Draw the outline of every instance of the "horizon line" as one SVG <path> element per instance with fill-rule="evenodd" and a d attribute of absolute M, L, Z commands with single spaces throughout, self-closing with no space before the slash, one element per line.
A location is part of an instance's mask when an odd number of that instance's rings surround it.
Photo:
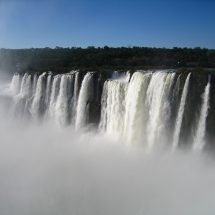
<path fill-rule="evenodd" d="M 82 49 L 95 48 L 95 49 L 108 47 L 109 48 L 142 48 L 159 49 L 176 49 L 174 48 L 183 49 L 200 49 L 215 50 L 215 48 L 211 48 L 198 46 L 193 47 L 185 46 L 178 46 L 166 47 L 152 46 L 132 45 L 112 46 L 106 45 L 102 46 L 90 45 L 88 46 L 58 46 L 52 47 L 54 46 L 34 47 L 24 47 L 20 48 L 4 47 L 0 47 L 0 50 L 5 50 L 3 49 L 10 50 L 16 50 L 33 49 L 74 49 L 72 48 L 76 49 L 80 48 Z"/>

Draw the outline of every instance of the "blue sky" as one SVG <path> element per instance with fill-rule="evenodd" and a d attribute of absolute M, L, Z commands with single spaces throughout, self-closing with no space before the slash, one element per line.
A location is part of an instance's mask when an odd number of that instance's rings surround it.
<path fill-rule="evenodd" d="M 93 45 L 96 46 L 138 46 L 161 47 L 172 47 L 176 46 L 181 47 L 198 47 L 215 48 L 215 1 L 211 0 L 141 0 L 43 0 L 0 0 L 0 47 L 9 48 L 49 47 L 61 46 L 64 47 L 78 46 L 85 47 Z"/>

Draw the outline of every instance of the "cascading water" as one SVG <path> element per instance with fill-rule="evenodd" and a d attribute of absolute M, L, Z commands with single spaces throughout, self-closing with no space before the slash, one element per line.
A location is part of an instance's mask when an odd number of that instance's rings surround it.
<path fill-rule="evenodd" d="M 172 115 L 173 115 L 171 107 L 172 103 L 173 93 L 173 87 L 175 83 L 176 73 L 169 73 L 167 76 L 164 87 L 164 90 L 162 99 L 161 116 L 161 121 L 163 122 L 160 127 L 159 129 L 160 131 L 160 137 L 162 136 L 166 136 L 168 134 L 168 131 L 171 125 L 170 124 L 172 123 L 170 123 Z M 162 138 L 165 142 L 169 140 L 165 138 L 164 138 Z M 167 134 L 166 135 L 162 135 L 165 134 Z M 177 88 L 177 85 L 176 86 Z"/>
<path fill-rule="evenodd" d="M 75 123 L 76 117 L 76 111 L 78 100 L 80 85 L 79 87 L 80 78 L 80 74 L 79 72 L 75 72 L 75 77 L 74 86 L 73 101 L 72 106 L 73 104 L 72 111 L 72 122 Z"/>
<path fill-rule="evenodd" d="M 45 103 L 47 107 L 49 106 L 50 98 L 52 83 L 53 79 L 53 75 L 50 73 L 47 78 L 47 83 L 45 95 Z"/>
<path fill-rule="evenodd" d="M 183 117 L 186 101 L 188 92 L 189 84 L 191 73 L 189 73 L 186 79 L 184 87 L 182 94 L 179 108 L 176 120 L 175 131 L 174 129 L 173 140 L 173 149 L 175 149 L 178 145 L 179 139 L 181 128 Z"/>
<path fill-rule="evenodd" d="M 31 79 L 31 75 L 27 74 L 26 73 L 23 77 L 21 84 L 21 88 L 20 91 L 19 96 L 23 98 L 27 98 L 31 96 L 32 88 Z"/>
<path fill-rule="evenodd" d="M 125 102 L 125 98 L 128 86 L 127 76 L 122 78 L 114 80 L 107 80 L 104 85 L 102 99 L 102 109 L 100 126 L 101 130 L 102 130 L 114 136 L 115 137 L 119 137 L 123 135 L 124 127 Z"/>
<path fill-rule="evenodd" d="M 151 75 L 152 74 L 146 74 L 139 72 L 135 72 L 132 77 L 128 87 L 128 91 L 126 97 L 125 109 L 124 132 L 124 136 L 125 136 L 128 143 L 136 142 L 140 142 L 140 141 L 144 142 L 144 138 L 146 134 L 144 132 L 146 128 L 146 111 L 145 102 L 144 102 L 146 98 L 146 91 Z"/>
<path fill-rule="evenodd" d="M 60 87 L 61 76 L 59 75 L 58 75 L 54 77 L 53 82 L 51 89 L 50 99 L 48 111 L 48 114 L 50 118 L 55 118 L 55 108 L 56 102 L 58 95 Z"/>
<path fill-rule="evenodd" d="M 167 125 L 169 118 L 169 101 L 168 99 L 169 91 L 171 88 L 172 83 L 174 79 L 174 74 L 160 72 L 156 72 L 158 73 L 153 74 L 148 87 L 146 94 L 146 100 L 149 112 L 147 132 L 148 136 L 147 140 L 149 149 L 152 148 L 155 143 L 159 140 L 161 143 L 163 139 L 166 135 L 165 134 Z"/>
<path fill-rule="evenodd" d="M 75 103 L 77 103 L 79 92 L 79 72 L 77 72 L 75 73 L 75 77 L 74 92 L 74 99 Z"/>
<path fill-rule="evenodd" d="M 33 87 L 32 88 L 33 90 L 32 91 L 34 95 L 36 91 L 36 89 L 38 78 L 37 74 L 36 73 L 33 77 Z"/>
<path fill-rule="evenodd" d="M 94 89 L 93 82 L 93 74 L 95 73 L 87 73 L 85 76 L 81 85 L 81 87 L 77 104 L 77 108 L 76 123 L 76 129 L 79 129 L 85 126 L 87 122 L 87 108 L 86 108 L 88 103 L 92 98 L 94 96 L 94 92 L 93 87 Z"/>
<path fill-rule="evenodd" d="M 93 72 L 89 72 L 84 75 L 83 79 L 79 72 L 73 71 L 69 73 L 59 75 L 55 75 L 51 72 L 44 73 L 40 75 L 24 74 L 15 74 L 11 82 L 9 91 L 12 93 L 14 103 L 13 108 L 14 115 L 22 117 L 27 114 L 33 120 L 42 121 L 39 119 L 50 120 L 61 126 L 73 125 L 78 129 L 87 126 L 93 116 L 100 118 L 99 126 L 99 130 L 108 134 L 118 139 L 122 139 L 127 143 L 142 143 L 148 150 L 158 146 L 171 145 L 174 149 L 178 146 L 184 114 L 187 109 L 185 109 L 188 92 L 191 73 L 189 73 L 183 86 L 181 80 L 183 75 L 170 71 L 158 71 L 154 72 L 148 71 L 137 71 L 130 78 L 130 73 L 114 73 L 111 79 L 105 81 L 102 94 L 101 99 L 98 84 L 100 77 Z M 201 150 L 205 144 L 204 140 L 207 115 L 209 106 L 210 88 L 210 80 L 203 95 L 202 104 L 199 121 L 196 126 L 193 148 L 198 148 Z"/>
<path fill-rule="evenodd" d="M 189 88 L 189 84 L 191 73 L 187 76 L 179 104 L 178 103 L 180 80 L 181 76 L 176 77 L 176 73 L 172 72 L 164 72 L 163 71 L 154 73 L 146 72 L 138 72 L 134 73 L 129 83 L 124 79 L 114 79 L 106 81 L 103 88 L 102 101 L 101 99 L 102 109 L 101 114 L 100 129 L 111 135 L 121 139 L 122 138 L 129 143 L 140 142 L 147 146 L 150 150 L 157 143 L 162 144 L 160 143 L 166 144 L 171 142 L 171 138 L 174 141 L 171 143 L 175 149 L 178 144 L 185 108 L 187 96 Z M 171 132 L 173 126 L 174 128 L 173 137 Z M 175 106 L 179 105 L 176 113 Z"/>
<path fill-rule="evenodd" d="M 72 84 L 72 78 L 74 78 L 70 75 L 63 75 L 61 78 L 59 94 L 57 98 L 55 109 L 56 116 L 57 118 L 57 122 L 59 122 L 59 124 L 65 126 L 69 124 L 70 122 L 70 103 L 69 98 L 70 100 L 72 92 L 71 88 Z"/>
<path fill-rule="evenodd" d="M 14 97 L 13 98 L 14 102 L 14 106 L 12 108 L 12 112 L 11 114 L 13 117 L 20 118 L 18 117 L 23 118 L 28 115 L 29 115 L 30 104 L 32 95 L 33 94 L 32 83 L 32 76 L 28 74 L 25 74 L 22 78 L 20 74 L 18 79 L 16 76 L 12 81 L 11 86 L 10 84 L 10 89 Z"/>
<path fill-rule="evenodd" d="M 46 108 L 45 105 L 45 101 L 46 83 L 47 74 L 45 73 L 43 73 L 43 74 L 39 76 L 36 87 L 36 90 L 32 104 L 31 111 L 32 116 L 36 119 L 40 119 L 41 117 L 44 113 Z"/>
<path fill-rule="evenodd" d="M 195 150 L 199 150 L 199 151 L 203 149 L 205 145 L 205 139 L 204 141 L 205 136 L 206 126 L 206 121 L 208 113 L 209 105 L 210 91 L 210 87 L 211 77 L 209 74 L 208 81 L 208 82 L 205 88 L 205 90 L 202 96 L 202 105 L 200 113 L 199 121 L 198 122 L 196 131 L 194 139 L 193 149 Z"/>
<path fill-rule="evenodd" d="M 20 88 L 20 84 L 21 80 L 20 74 L 15 74 L 12 79 L 10 86 L 10 91 L 15 95 L 19 92 Z"/>
<path fill-rule="evenodd" d="M 175 74 L 173 73 L 158 72 L 154 73 L 138 72 L 134 73 L 130 81 L 125 77 L 123 79 L 109 80 L 104 84 L 102 99 L 102 109 L 100 127 L 102 130 L 118 138 L 123 137 L 128 142 L 142 142 L 148 145 L 149 149 L 159 138 L 166 136 L 162 133 L 164 133 L 170 118 L 169 108 L 170 104 L 169 100 L 171 87 L 172 87 L 175 79 Z"/>

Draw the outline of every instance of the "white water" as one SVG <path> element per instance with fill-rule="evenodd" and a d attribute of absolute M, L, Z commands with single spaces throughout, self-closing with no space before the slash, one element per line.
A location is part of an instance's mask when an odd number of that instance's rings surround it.
<path fill-rule="evenodd" d="M 169 118 L 169 107 L 170 107 L 168 95 L 169 95 L 169 91 L 171 88 L 172 83 L 174 80 L 174 74 L 168 73 L 159 72 L 154 74 L 153 74 L 148 87 L 146 95 L 147 96 L 146 100 L 149 112 L 148 127 L 147 126 L 148 139 L 147 137 L 148 145 L 149 149 L 151 149 L 155 143 L 160 142 L 164 142 L 163 138 L 166 136 L 166 131 L 167 125 Z"/>
<path fill-rule="evenodd" d="M 55 118 L 55 109 L 56 101 L 58 96 L 60 85 L 61 77 L 62 76 L 58 75 L 56 77 L 55 75 L 53 82 L 51 91 L 50 100 L 48 112 L 48 114 L 51 119 Z"/>
<path fill-rule="evenodd" d="M 158 72 L 154 73 L 144 72 L 139 71 L 134 73 L 130 81 L 128 81 L 127 77 L 114 79 L 106 81 L 103 89 L 102 102 L 102 107 L 100 128 L 107 133 L 119 139 L 123 139 L 128 143 L 141 143 L 151 149 L 156 142 L 165 142 L 166 132 L 169 125 L 170 115 L 170 91 L 172 88 L 175 78 L 175 74 L 173 73 Z"/>
<path fill-rule="evenodd" d="M 18 94 L 19 90 L 20 90 L 21 78 L 19 74 L 15 74 L 12 79 L 10 86 L 10 90 L 14 95 Z"/>
<path fill-rule="evenodd" d="M 85 126 L 87 122 L 87 118 L 86 109 L 88 103 L 94 95 L 93 94 L 93 73 L 87 73 L 84 78 L 82 82 L 80 91 L 77 106 L 76 124 L 76 129 L 79 129 Z"/>
<path fill-rule="evenodd" d="M 14 96 L 12 96 L 14 104 L 11 108 L 10 106 L 10 110 L 12 110 L 10 114 L 13 117 L 22 117 L 20 118 L 28 117 L 29 113 L 30 105 L 31 107 L 30 101 L 33 93 L 32 84 L 32 80 L 31 82 L 32 76 L 28 74 L 25 74 L 23 77 L 19 76 L 19 78 L 15 78 L 15 80 L 13 79 L 10 85 L 10 90 L 9 90 L 12 94 Z"/>
<path fill-rule="evenodd" d="M 46 90 L 45 83 L 46 85 L 45 81 L 46 73 L 43 73 L 43 74 L 39 76 L 36 87 L 36 89 L 34 97 L 32 104 L 31 111 L 32 116 L 37 120 L 38 119 L 40 119 L 44 111 L 45 107 L 45 94 Z"/>
<path fill-rule="evenodd" d="M 169 142 L 169 138 L 170 134 L 169 132 L 171 125 L 170 121 L 173 113 L 172 112 L 172 101 L 174 97 L 173 89 L 174 89 L 173 87 L 175 83 L 176 75 L 176 73 L 169 73 L 166 78 L 166 79 L 165 83 L 163 91 L 164 90 L 162 98 L 162 104 L 160 112 L 161 116 L 160 117 L 160 121 L 161 123 L 159 127 L 159 141 L 168 142 Z M 175 87 L 177 88 L 177 84 Z"/>
<path fill-rule="evenodd" d="M 70 86 L 71 86 L 72 77 L 69 75 L 63 75 L 61 78 L 59 95 L 58 95 L 56 103 L 55 110 L 57 121 L 61 125 L 65 126 L 69 124 L 70 116 L 70 111 L 69 109 L 70 107 L 69 101 L 70 95 L 68 94 L 72 93 L 71 90 Z"/>
<path fill-rule="evenodd" d="M 122 137 L 124 130 L 124 125 L 125 103 L 125 99 L 128 86 L 128 84 L 127 77 L 122 77 L 122 78 L 114 80 L 110 80 L 106 81 L 103 88 L 102 103 L 102 108 L 101 117 L 100 128 L 108 134 L 113 136 L 114 138 L 118 138 Z"/>
<path fill-rule="evenodd" d="M 33 77 L 33 94 L 35 94 L 36 90 L 37 83 L 38 79 L 38 76 L 35 74 Z"/>
<path fill-rule="evenodd" d="M 79 87 L 80 89 L 79 84 L 80 75 L 79 72 L 76 72 L 75 74 L 74 89 L 73 103 L 72 112 L 72 122 L 74 125 L 76 118 L 76 114 L 77 114 L 76 112 L 78 100 L 79 92 Z"/>
<path fill-rule="evenodd" d="M 49 107 L 49 105 L 51 93 L 53 75 L 50 73 L 47 78 L 47 83 L 46 90 L 45 95 L 46 93 L 45 97 L 45 101 L 46 107 Z"/>
<path fill-rule="evenodd" d="M 146 128 L 146 106 L 145 108 L 146 91 L 151 75 L 152 74 L 144 74 L 140 72 L 135 72 L 132 77 L 128 87 L 128 91 L 125 100 L 125 104 L 124 135 L 128 143 L 137 142 L 144 142 L 144 136 L 147 134 L 143 133 Z"/>
<path fill-rule="evenodd" d="M 29 98 L 31 96 L 32 88 L 31 79 L 31 75 L 25 74 L 23 78 L 21 83 L 21 87 L 19 95 L 19 97 L 25 98 Z M 18 89 L 18 85 L 17 88 Z M 16 91 L 18 92 L 18 90 Z"/>
<path fill-rule="evenodd" d="M 210 90 L 210 76 L 209 76 L 207 85 L 205 88 L 205 90 L 202 96 L 202 104 L 199 119 L 195 135 L 194 140 L 193 149 L 196 150 L 200 151 L 204 148 L 205 144 L 205 137 L 206 125 L 206 121 L 208 113 L 209 106 Z"/>
<path fill-rule="evenodd" d="M 60 75 L 55 75 L 51 72 L 44 73 L 39 76 L 35 75 L 25 74 L 23 76 L 19 74 L 14 75 L 8 89 L 7 90 L 12 97 L 14 101 L 14 105 L 11 112 L 13 116 L 18 116 L 23 119 L 26 116 L 31 118 L 35 121 L 41 121 L 42 118 L 45 121 L 51 121 L 58 125 L 63 126 L 70 124 L 73 118 L 73 124 L 76 115 L 76 111 L 77 101 L 79 93 L 79 88 L 78 83 L 79 81 L 78 76 L 79 72 L 72 71 L 66 74 Z"/>
<path fill-rule="evenodd" d="M 75 77 L 74 92 L 74 99 L 75 97 L 74 101 L 75 99 L 75 103 L 77 103 L 79 92 L 79 72 L 77 72 L 75 73 Z"/>
<path fill-rule="evenodd" d="M 15 75 L 12 80 L 9 90 L 12 94 L 13 99 L 12 112 L 11 116 L 17 116 L 22 119 L 26 116 L 34 121 L 44 122 L 49 121 L 62 127 L 70 125 L 74 125 L 78 129 L 88 126 L 92 119 L 92 111 L 99 116 L 99 98 L 101 102 L 101 117 L 99 125 L 99 130 L 114 138 L 122 140 L 126 143 L 131 144 L 137 143 L 145 146 L 149 151 L 157 147 L 162 147 L 165 145 L 170 145 L 177 149 L 183 120 L 189 86 L 190 74 L 186 78 L 181 98 L 179 96 L 180 83 L 181 75 L 177 76 L 175 72 L 163 71 L 152 72 L 148 71 L 137 71 L 130 77 L 130 72 L 124 73 L 115 72 L 111 79 L 104 82 L 102 97 L 98 98 L 100 93 L 95 73 L 90 72 L 85 75 L 82 81 L 80 73 L 75 71 L 65 74 L 55 75 L 51 72 L 44 73 L 40 76 L 27 74 L 21 75 Z M 205 127 L 207 115 L 206 108 L 202 105 L 201 127 Z M 201 136 L 205 133 L 202 128 L 198 134 L 198 141 L 205 143 Z M 196 124 L 196 129 L 200 126 Z"/>
<path fill-rule="evenodd" d="M 180 133 L 183 119 L 184 111 L 187 97 L 189 85 L 189 81 L 190 79 L 191 73 L 189 73 L 186 79 L 182 94 L 179 108 L 176 120 L 175 131 L 174 129 L 173 140 L 173 149 L 177 148 L 179 140 Z"/>

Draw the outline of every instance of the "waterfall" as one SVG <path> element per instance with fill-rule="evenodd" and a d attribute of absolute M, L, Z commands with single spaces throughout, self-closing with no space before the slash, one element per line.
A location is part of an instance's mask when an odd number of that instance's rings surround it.
<path fill-rule="evenodd" d="M 59 94 L 57 98 L 55 109 L 55 110 L 57 121 L 59 124 L 65 126 L 69 124 L 70 120 L 70 114 L 69 110 L 70 104 L 69 106 L 69 101 L 71 90 L 70 88 L 72 79 L 71 75 L 63 75 L 61 78 Z"/>
<path fill-rule="evenodd" d="M 104 85 L 102 99 L 102 109 L 100 126 L 101 130 L 106 131 L 107 133 L 112 135 L 117 138 L 123 135 L 124 127 L 125 102 L 125 98 L 128 85 L 128 83 L 126 77 L 123 78 L 115 80 L 107 80 Z"/>
<path fill-rule="evenodd" d="M 80 73 L 78 72 L 75 73 L 74 89 L 73 101 L 72 114 L 72 122 L 75 123 L 76 115 L 77 101 L 78 103 L 79 89 L 80 88 L 79 85 Z"/>
<path fill-rule="evenodd" d="M 79 72 L 77 72 L 75 73 L 75 77 L 74 92 L 74 103 L 78 104 L 77 103 L 79 92 L 79 75 L 80 77 Z"/>
<path fill-rule="evenodd" d="M 15 95 L 14 99 L 15 103 L 13 108 L 12 109 L 13 114 L 22 116 L 24 114 L 28 116 L 31 103 L 31 98 L 33 93 L 32 84 L 32 76 L 29 74 L 25 74 L 22 79 L 21 83 L 20 92 L 16 95 Z"/>
<path fill-rule="evenodd" d="M 172 104 L 172 111 L 174 116 L 177 115 L 178 107 L 180 100 L 180 89 L 181 77 L 181 73 L 177 78 L 173 91 L 172 96 L 172 100 L 171 98 Z"/>
<path fill-rule="evenodd" d="M 94 89 L 93 82 L 93 74 L 95 74 L 90 72 L 85 75 L 81 85 L 81 87 L 78 99 L 77 106 L 76 124 L 75 124 L 77 129 L 79 129 L 85 126 L 87 122 L 87 115 L 86 108 L 88 103 L 92 98 L 94 93 L 93 87 Z"/>
<path fill-rule="evenodd" d="M 38 74 L 32 75 L 26 73 L 22 78 L 20 74 L 15 74 L 12 79 L 9 90 L 13 94 L 15 102 L 14 107 L 12 108 L 15 115 L 22 115 L 27 112 L 29 116 L 29 113 L 36 120 L 37 120 L 44 116 L 46 120 L 50 119 L 56 121 L 61 125 L 65 125 L 71 123 L 71 118 L 73 114 L 75 106 L 73 104 L 74 102 L 73 93 L 75 89 L 75 96 L 77 96 L 79 92 L 78 82 L 79 80 L 76 74 L 76 83 L 74 83 L 75 72 L 71 72 L 66 74 L 60 75 L 55 75 L 51 72 L 46 72 L 38 76 L 36 75 Z"/>
<path fill-rule="evenodd" d="M 191 73 L 189 73 L 186 79 L 182 94 L 180 103 L 178 113 L 177 115 L 175 128 L 173 136 L 173 149 L 175 149 L 178 145 L 179 139 L 183 117 L 186 101 L 188 92 L 189 84 Z"/>
<path fill-rule="evenodd" d="M 211 77 L 209 74 L 208 81 L 208 82 L 205 88 L 204 92 L 202 96 L 202 103 L 201 108 L 200 115 L 196 131 L 194 139 L 193 149 L 196 150 L 201 150 L 204 148 L 205 144 L 205 139 L 204 141 L 205 135 L 206 125 L 206 121 L 208 113 L 209 106 L 210 90 L 210 81 Z"/>
<path fill-rule="evenodd" d="M 170 107 L 168 95 L 174 80 L 175 75 L 172 73 L 157 72 L 153 74 L 152 75 L 147 91 L 146 96 L 146 102 L 148 107 L 149 113 L 149 117 L 148 121 L 147 132 L 148 136 L 147 141 L 149 149 L 151 149 L 155 143 L 159 141 L 163 143 L 165 141 L 166 133 L 166 129 L 170 115 L 169 105 Z"/>
<path fill-rule="evenodd" d="M 25 91 L 27 76 L 28 78 L 28 74 L 27 73 L 23 75 L 25 76 L 22 77 L 20 88 L 19 95 L 23 95 Z"/>
<path fill-rule="evenodd" d="M 101 100 L 102 105 L 100 129 L 117 138 L 123 138 L 127 143 L 142 142 L 151 149 L 155 142 L 164 140 L 166 129 L 169 124 L 170 116 L 170 94 L 175 78 L 175 73 L 155 72 L 156 73 L 143 72 L 137 71 L 132 76 L 130 82 L 127 81 L 130 80 L 126 77 L 114 80 L 110 80 L 106 81 L 103 88 L 102 101 Z"/>
<path fill-rule="evenodd" d="M 26 98 L 30 96 L 31 94 L 32 87 L 31 82 L 31 75 L 30 75 L 26 73 L 23 77 L 22 79 L 20 93 L 19 92 L 19 97 L 24 98 Z"/>
<path fill-rule="evenodd" d="M 36 90 L 36 89 L 38 78 L 37 74 L 36 73 L 33 77 L 33 84 L 32 89 L 32 93 L 35 94 Z"/>
<path fill-rule="evenodd" d="M 47 78 L 47 83 L 45 95 L 45 103 L 47 107 L 49 106 L 50 98 L 52 83 L 52 81 L 53 75 L 50 73 Z"/>
<path fill-rule="evenodd" d="M 15 95 L 19 93 L 21 81 L 21 77 L 20 76 L 22 75 L 18 74 L 15 74 L 12 79 L 10 86 L 10 91 L 11 91 L 13 95 Z"/>
<path fill-rule="evenodd" d="M 170 134 L 171 118 L 173 113 L 171 108 L 172 104 L 173 91 L 175 82 L 176 73 L 168 73 L 164 84 L 162 99 L 161 104 L 160 115 L 159 120 L 160 124 L 158 127 L 157 136 L 157 140 L 155 141 L 159 142 L 158 141 L 164 144 L 168 143 L 170 138 L 169 139 Z"/>
<path fill-rule="evenodd" d="M 124 131 L 124 135 L 129 143 L 134 142 L 138 142 L 143 141 L 146 134 L 143 134 L 145 130 L 146 124 L 146 108 L 145 106 L 146 92 L 151 75 L 150 74 L 146 74 L 139 72 L 135 72 L 132 77 L 128 87 L 127 96 L 126 94 L 125 110 Z"/>
<path fill-rule="evenodd" d="M 103 82 L 104 76 L 99 76 L 94 72 L 89 72 L 84 75 L 83 80 L 80 72 L 74 71 L 64 74 L 56 75 L 51 72 L 45 72 L 38 76 L 37 74 L 15 74 L 12 79 L 8 89 L 9 94 L 12 98 L 12 117 L 16 116 L 20 119 L 26 117 L 31 120 L 36 121 L 43 119 L 43 122 L 50 121 L 60 126 L 74 125 L 75 129 L 81 129 L 90 123 L 94 123 L 95 127 L 99 126 L 98 130 L 126 143 L 141 143 L 147 150 L 170 145 L 175 149 L 179 144 L 181 129 L 183 122 L 184 114 L 191 109 L 186 107 L 191 72 L 187 76 L 183 87 L 181 81 L 183 74 L 178 74 L 172 71 L 135 71 L 132 76 L 130 72 L 113 72 L 112 77 Z M 210 90 L 211 84 L 210 77 L 202 95 L 200 115 L 199 116 L 194 135 L 193 149 L 202 150 L 205 145 L 206 122 L 209 106 Z M 187 133 L 193 129 L 189 124 Z M 191 89 L 190 94 L 196 93 Z M 103 83 L 102 93 L 101 91 L 101 84 Z M 189 136 L 184 138 L 190 138 Z"/>
<path fill-rule="evenodd" d="M 43 73 L 43 74 L 39 76 L 36 87 L 36 90 L 32 104 L 31 111 L 32 116 L 36 119 L 39 119 L 43 114 L 46 108 L 45 105 L 45 93 L 43 92 L 46 92 L 46 73 Z"/>
<path fill-rule="evenodd" d="M 58 76 L 55 76 L 52 84 L 50 98 L 49 106 L 48 110 L 48 114 L 50 118 L 55 118 L 55 108 L 56 102 L 58 95 L 60 87 L 61 76 L 60 75 L 56 75 Z"/>

